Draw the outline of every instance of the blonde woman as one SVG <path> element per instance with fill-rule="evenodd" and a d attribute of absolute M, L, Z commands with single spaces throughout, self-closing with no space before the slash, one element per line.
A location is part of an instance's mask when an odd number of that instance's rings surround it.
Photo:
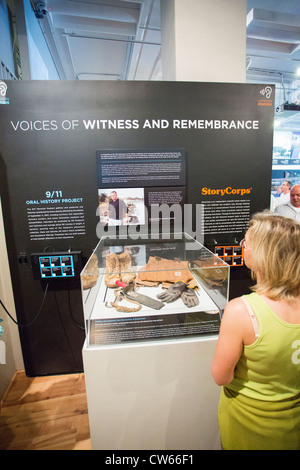
<path fill-rule="evenodd" d="M 249 267 L 256 282 L 253 293 L 233 300 L 228 303 L 222 319 L 219 337 L 212 366 L 212 376 L 218 385 L 223 386 L 219 406 L 219 422 L 222 444 L 224 450 L 300 450 L 300 223 L 273 213 L 264 212 L 255 215 L 250 222 L 243 244 L 245 264 Z"/>

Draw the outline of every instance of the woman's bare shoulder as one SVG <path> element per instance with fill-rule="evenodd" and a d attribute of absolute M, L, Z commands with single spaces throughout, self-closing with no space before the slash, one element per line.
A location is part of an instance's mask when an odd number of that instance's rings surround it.
<path fill-rule="evenodd" d="M 242 315 L 247 312 L 247 308 L 242 298 L 243 297 L 238 297 L 229 301 L 225 309 L 225 312 L 223 313 L 226 313 L 230 315 L 238 315 L 242 314 Z"/>

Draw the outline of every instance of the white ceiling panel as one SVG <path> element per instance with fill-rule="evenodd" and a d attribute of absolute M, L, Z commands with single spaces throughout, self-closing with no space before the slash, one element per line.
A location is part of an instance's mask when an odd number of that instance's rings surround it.
<path fill-rule="evenodd" d="M 127 43 L 107 41 L 74 37 L 68 37 L 68 44 L 74 70 L 77 79 L 88 79 L 89 74 L 94 76 L 89 79 L 108 80 L 123 80 L 123 72 L 128 52 L 127 51 L 128 47 Z"/>

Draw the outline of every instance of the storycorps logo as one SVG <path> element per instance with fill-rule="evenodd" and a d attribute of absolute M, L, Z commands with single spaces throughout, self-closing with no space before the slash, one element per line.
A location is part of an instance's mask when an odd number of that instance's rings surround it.
<path fill-rule="evenodd" d="M 202 195 L 206 196 L 207 195 L 218 195 L 224 197 L 222 196 L 229 195 L 239 195 L 243 196 L 247 194 L 251 194 L 251 192 L 253 188 L 233 188 L 229 186 L 226 188 L 219 189 L 215 189 L 204 187 L 202 189 Z"/>
<path fill-rule="evenodd" d="M 6 97 L 7 88 L 7 84 L 4 82 L 0 80 L 0 104 L 9 104 L 9 98 Z"/>
<path fill-rule="evenodd" d="M 258 106 L 272 106 L 273 102 L 271 98 L 273 91 L 272 87 L 271 86 L 267 86 L 260 90 L 260 95 L 262 95 L 263 96 L 259 98 L 258 102 Z"/>

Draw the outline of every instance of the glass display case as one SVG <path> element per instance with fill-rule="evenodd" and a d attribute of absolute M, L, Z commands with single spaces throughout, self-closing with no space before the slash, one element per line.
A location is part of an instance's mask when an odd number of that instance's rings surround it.
<path fill-rule="evenodd" d="M 132 240 L 121 236 L 115 239 L 102 237 L 81 273 L 82 296 L 87 338 L 86 343 L 87 347 L 137 341 L 145 341 L 180 338 L 211 334 L 218 334 L 222 315 L 228 300 L 230 266 L 186 233 L 175 233 L 167 237 L 161 234 L 156 238 Z"/>

